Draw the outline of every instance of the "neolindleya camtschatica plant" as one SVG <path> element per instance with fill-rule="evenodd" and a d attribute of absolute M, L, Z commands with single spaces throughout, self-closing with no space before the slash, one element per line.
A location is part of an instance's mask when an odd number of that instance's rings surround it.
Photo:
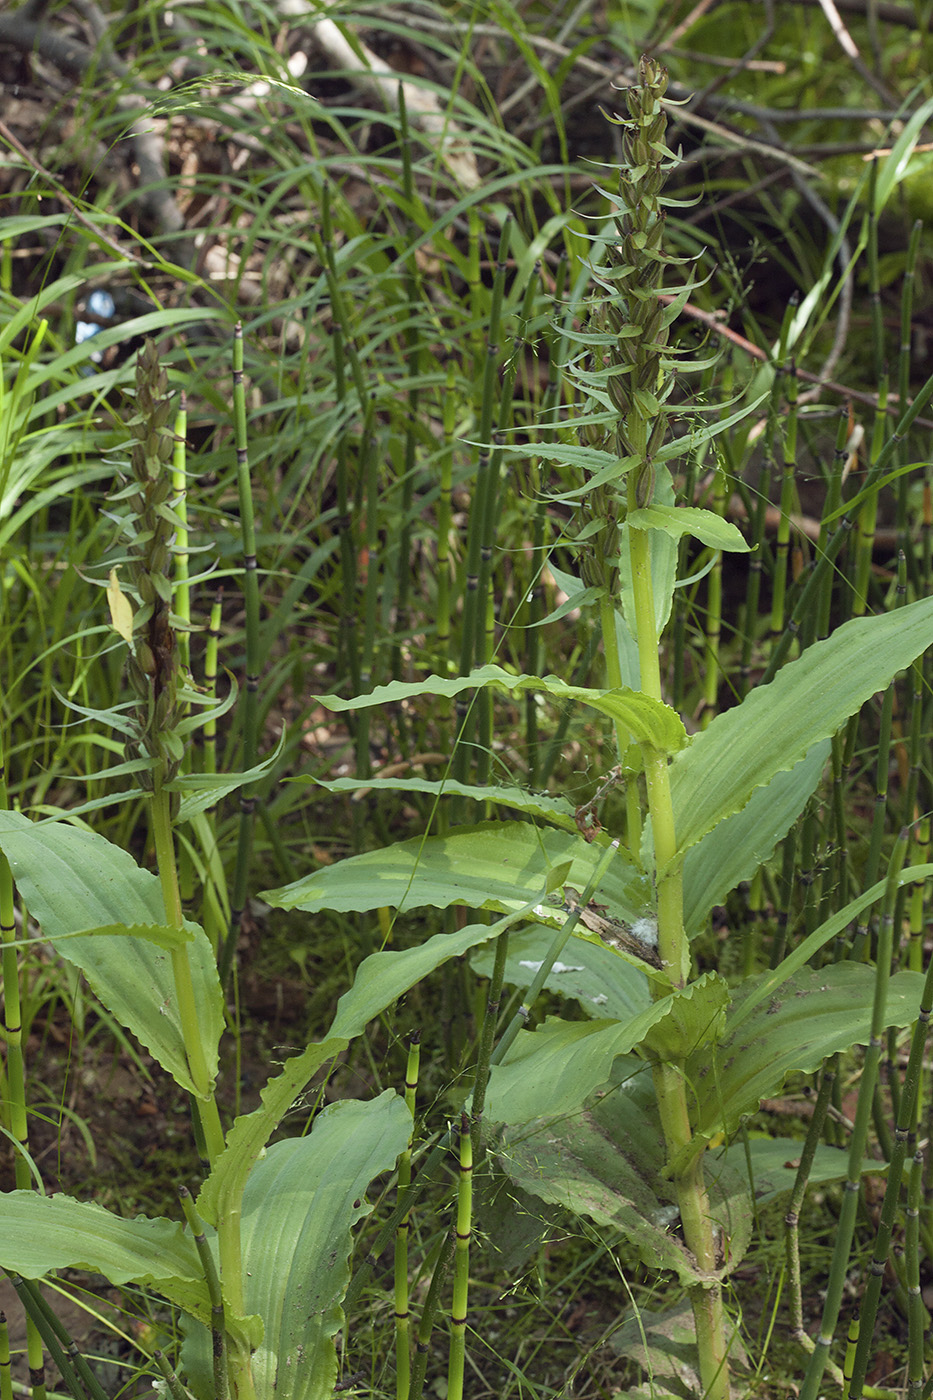
<path fill-rule="evenodd" d="M 673 1272 L 691 1300 L 699 1392 L 710 1400 L 729 1396 L 732 1324 L 724 1314 L 723 1289 L 749 1244 L 752 1216 L 747 1174 L 707 1153 L 713 1139 L 730 1137 L 792 1070 L 814 1070 L 825 1056 L 917 1016 L 923 978 L 876 991 L 884 970 L 842 964 L 812 973 L 804 966 L 838 931 L 829 919 L 774 970 L 748 977 L 735 989 L 715 971 L 691 979 L 690 939 L 705 930 L 711 910 L 767 860 L 818 786 L 834 732 L 930 642 L 933 631 L 933 599 L 842 626 L 693 737 L 662 696 L 659 645 L 675 593 L 677 544 L 686 533 L 713 550 L 746 550 L 740 531 L 715 513 L 676 503 L 671 464 L 758 407 L 759 400 L 705 425 L 691 403 L 689 437 L 675 440 L 668 431 L 674 371 L 705 367 L 667 349 L 669 328 L 691 288 L 663 288 L 665 271 L 681 264 L 665 252 L 663 180 L 673 158 L 665 146 L 664 71 L 645 59 L 623 119 L 624 161 L 618 193 L 608 194 L 613 227 L 595 238 L 590 278 L 599 290 L 588 306 L 570 306 L 555 342 L 580 348 L 566 370 L 582 401 L 541 444 L 502 447 L 562 465 L 561 502 L 579 564 L 577 606 L 598 606 L 606 672 L 602 689 L 486 665 L 467 675 L 391 683 L 351 699 L 320 697 L 333 711 L 355 710 L 490 687 L 580 703 L 613 720 L 625 790 L 625 827 L 617 836 L 587 824 L 558 796 L 484 787 L 482 797 L 505 808 L 499 821 L 474 823 L 349 858 L 263 896 L 279 908 L 358 910 L 463 904 L 503 916 L 364 963 L 329 1033 L 358 1035 L 363 1020 L 446 960 L 491 944 L 496 958 L 483 957 L 493 1024 L 502 980 L 524 981 L 523 1008 L 503 1031 L 491 1056 L 477 1056 L 473 1134 L 493 1123 L 498 1163 L 521 1189 L 621 1234 L 643 1267 Z M 568 996 L 567 972 L 591 977 L 599 996 L 576 995 L 590 1022 L 549 1017 L 533 1031 L 519 1028 L 542 988 Z M 384 1248 L 432 1170 L 431 1156 L 375 1240 L 374 1255 Z M 872 469 L 880 473 L 894 451 L 896 433 Z M 860 909 L 881 897 L 883 883 L 863 892 Z M 477 795 L 450 777 L 446 792 Z M 582 916 L 598 893 L 599 918 Z"/>

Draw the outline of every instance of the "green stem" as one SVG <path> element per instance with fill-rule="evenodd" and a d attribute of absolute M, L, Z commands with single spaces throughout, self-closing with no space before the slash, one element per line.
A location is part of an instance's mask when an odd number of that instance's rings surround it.
<path fill-rule="evenodd" d="M 195 1088 L 209 1162 L 213 1163 L 225 1146 L 217 1105 L 212 1090 L 199 1028 L 198 1010 L 191 973 L 187 944 L 171 950 L 172 966 L 178 1011 L 191 1078 Z M 151 795 L 150 816 L 167 923 L 181 929 L 184 923 L 178 881 L 171 822 L 169 794 L 162 790 Z"/>
<path fill-rule="evenodd" d="M 686 1162 L 682 1169 L 675 1169 L 673 1180 L 685 1240 L 703 1274 L 713 1275 L 718 1267 L 717 1248 L 703 1166 L 703 1152 L 694 1149 L 687 1100 L 685 1070 L 682 1059 L 654 1063 L 653 1075 L 668 1163 Z M 674 988 L 683 987 L 689 978 L 690 955 L 683 922 L 682 857 L 678 854 L 667 755 L 645 744 L 643 748 L 648 806 L 651 819 L 658 884 L 658 950 Z M 650 534 L 627 527 L 634 600 L 634 617 L 630 620 L 638 643 L 641 691 L 660 702 L 662 695 L 651 569 Z M 730 1390 L 721 1284 L 698 1284 L 690 1289 L 699 1352 L 701 1380 L 707 1400 L 727 1400 Z M 630 490 L 629 509 L 636 507 L 634 484 Z M 664 988 L 657 987 L 654 995 L 664 995 Z"/>
<path fill-rule="evenodd" d="M 473 1168 L 472 1149 L 468 1115 L 464 1112 L 461 1116 L 456 1240 L 454 1264 L 454 1276 L 447 1392 L 448 1400 L 462 1400 L 463 1390 L 469 1273 L 469 1260 L 472 1213 L 472 1172 Z"/>

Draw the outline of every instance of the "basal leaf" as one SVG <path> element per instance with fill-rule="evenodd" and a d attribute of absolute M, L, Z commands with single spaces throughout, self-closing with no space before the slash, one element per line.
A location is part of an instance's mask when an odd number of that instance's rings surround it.
<path fill-rule="evenodd" d="M 251 1367 L 257 1395 L 269 1400 L 332 1400 L 337 1372 L 337 1352 L 333 1338 L 343 1324 L 342 1302 L 350 1276 L 349 1261 L 353 1226 L 371 1212 L 364 1196 L 374 1178 L 391 1169 L 409 1141 L 413 1122 L 402 1098 L 389 1089 L 374 1101 L 341 1100 L 325 1108 L 315 1119 L 310 1135 L 275 1142 L 253 1166 L 243 1195 L 241 1233 L 246 1308 L 263 1319 L 264 1335 L 253 1355 Z M 211 1394 L 208 1350 L 203 1337 L 188 1352 L 196 1389 Z"/>
<path fill-rule="evenodd" d="M 80 1269 L 105 1275 L 115 1286 L 131 1283 L 149 1286 L 206 1324 L 210 1324 L 210 1300 L 195 1245 L 181 1223 L 159 1218 L 121 1219 L 95 1203 L 77 1201 L 63 1194 L 47 1197 L 31 1191 L 19 1190 L 0 1194 L 0 1267 L 34 1280 L 60 1269 Z"/>
<path fill-rule="evenodd" d="M 99 937 L 81 932 L 117 925 L 161 927 L 166 919 L 159 879 L 137 866 L 131 855 L 94 833 L 62 822 L 33 823 L 17 812 L 4 811 L 0 813 L 0 847 L 10 864 L 12 874 L 43 934 L 55 946 L 58 953 L 82 971 L 98 999 L 130 1030 L 180 1086 L 194 1093 L 177 1005 L 170 957 L 148 937 Z M 212 947 L 200 926 L 185 924 L 192 940 L 186 944 L 198 1013 L 198 1025 L 205 1060 L 212 1083 L 217 1073 L 218 1045 L 224 1025 L 223 1001 Z"/>

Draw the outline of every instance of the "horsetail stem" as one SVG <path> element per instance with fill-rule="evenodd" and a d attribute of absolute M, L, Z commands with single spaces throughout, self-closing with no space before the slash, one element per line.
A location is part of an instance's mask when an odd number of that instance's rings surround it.
<path fill-rule="evenodd" d="M 472 1179 L 473 1165 L 472 1146 L 468 1115 L 464 1111 L 461 1115 L 460 1131 L 456 1234 L 453 1293 L 447 1393 L 449 1400 L 462 1400 L 463 1390 L 468 1297 L 470 1245 L 472 1226 Z"/>
<path fill-rule="evenodd" d="M 923 1151 L 918 1149 L 913 1157 L 909 1176 L 905 1239 L 905 1257 L 908 1292 L 908 1382 L 906 1400 L 918 1400 L 923 1391 L 924 1350 L 927 1316 L 920 1285 L 920 1210 L 923 1192 Z"/>
<path fill-rule="evenodd" d="M 153 1354 L 153 1358 L 165 1382 L 172 1400 L 189 1400 L 188 1392 L 167 1360 L 161 1350 L 156 1350 Z"/>
<path fill-rule="evenodd" d="M 906 855 L 908 832 L 902 829 L 891 855 L 879 929 L 870 1043 L 866 1049 L 853 1129 L 850 1136 L 847 1173 L 831 1268 L 818 1335 L 801 1388 L 800 1400 L 816 1400 L 837 1324 L 847 1272 L 860 1189 L 861 1165 L 866 1149 L 869 1124 L 881 1055 L 888 984 L 890 978 L 894 912 L 899 875 Z"/>
<path fill-rule="evenodd" d="M 13 1400 L 10 1342 L 6 1314 L 0 1309 L 0 1400 Z"/>
<path fill-rule="evenodd" d="M 891 1152 L 868 1282 L 861 1304 L 863 1329 L 855 1361 L 849 1400 L 858 1400 L 864 1384 L 882 1283 L 900 1198 L 900 1189 L 908 1151 L 915 1141 L 920 1087 L 933 1000 L 933 960 L 931 960 L 925 979 L 918 1018 L 913 1027 L 910 1050 L 901 1088 L 893 1148 Z M 879 943 L 879 968 L 886 949 Z M 906 831 L 901 838 L 906 842 Z M 908 1270 L 912 1267 L 908 1258 Z"/>
<path fill-rule="evenodd" d="M 214 1400 L 229 1400 L 229 1383 L 224 1305 L 220 1281 L 215 1261 L 206 1237 L 204 1225 L 196 1209 L 188 1188 L 182 1185 L 178 1194 L 203 1270 L 211 1307 L 211 1319 L 212 1357 L 214 1388 Z"/>
<path fill-rule="evenodd" d="M 218 671 L 218 658 L 223 599 L 223 585 L 217 589 L 210 613 L 205 652 L 203 675 L 203 684 L 208 697 L 215 697 Z M 211 718 L 205 723 L 203 731 L 204 743 L 204 771 L 209 774 L 217 774 L 217 727 L 215 718 Z"/>
<path fill-rule="evenodd" d="M 19 957 L 16 945 L 15 893 L 11 870 L 6 857 L 0 854 L 0 936 L 2 940 L 2 958 L 0 962 L 3 996 L 3 1034 L 6 1047 L 6 1101 L 0 1105 L 0 1120 L 9 1132 L 14 1144 L 14 1181 L 17 1189 L 28 1190 L 33 1186 L 28 1154 L 28 1122 Z M 31 1316 L 27 1313 L 27 1351 L 30 1373 L 40 1374 L 43 1366 L 42 1339 Z M 0 736 L 0 810 L 8 810 L 8 797 L 2 741 Z M 0 1373 L 0 1381 L 10 1379 L 8 1363 Z"/>
<path fill-rule="evenodd" d="M 410 1327 L 410 1305 L 408 1281 L 408 1251 L 412 1212 L 408 1211 L 398 1225 L 396 1234 L 394 1265 L 396 1354 L 396 1400 L 408 1400 L 411 1382 Z M 398 1187 L 400 1192 L 406 1192 L 411 1184 L 412 1145 L 420 1060 L 420 1032 L 415 1032 L 410 1036 L 405 1079 L 405 1102 L 412 1116 L 412 1132 L 408 1146 L 398 1159 Z"/>
<path fill-rule="evenodd" d="M 233 354 L 233 393 L 236 469 L 244 575 L 245 636 L 246 674 L 241 699 L 243 768 L 248 771 L 256 766 L 258 751 L 259 629 L 260 615 L 257 556 L 251 482 L 249 469 L 243 334 L 242 323 L 237 322 L 234 333 Z M 234 961 L 240 926 L 246 902 L 256 799 L 255 788 L 241 789 L 239 798 L 240 816 L 230 922 L 220 955 L 219 968 L 222 986 L 226 984 Z"/>
<path fill-rule="evenodd" d="M 456 1244 L 456 1230 L 447 1230 L 435 1261 L 430 1283 L 423 1305 L 417 1333 L 415 1358 L 412 1370 L 409 1400 L 422 1400 L 432 1331 L 439 1310 L 441 1291 L 453 1261 Z"/>
<path fill-rule="evenodd" d="M 785 604 L 788 580 L 791 520 L 797 498 L 796 487 L 797 452 L 797 382 L 794 366 L 792 362 L 786 371 L 780 376 L 785 382 L 787 409 L 783 430 L 781 491 L 774 564 L 770 635 L 770 644 L 774 645 L 785 625 Z"/>

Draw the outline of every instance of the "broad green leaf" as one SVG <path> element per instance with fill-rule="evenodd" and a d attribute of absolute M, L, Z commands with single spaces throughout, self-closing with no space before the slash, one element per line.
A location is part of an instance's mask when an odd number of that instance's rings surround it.
<path fill-rule="evenodd" d="M 594 943 L 575 934 L 571 938 L 560 960 L 554 966 L 545 984 L 548 991 L 578 1002 L 590 1018 L 618 1021 L 627 1020 L 650 1005 L 650 994 L 646 975 L 606 945 Z M 553 938 L 553 931 L 538 925 L 510 935 L 504 978 L 509 985 L 528 986 L 546 956 Z M 471 964 L 477 975 L 490 977 L 495 953 L 484 948 L 471 958 Z"/>
<path fill-rule="evenodd" d="M 95 1203 L 77 1201 L 63 1194 L 47 1197 L 29 1191 L 19 1190 L 0 1194 L 0 1267 L 34 1280 L 60 1269 L 80 1269 L 104 1275 L 116 1286 L 132 1283 L 149 1286 L 209 1326 L 210 1302 L 197 1250 L 182 1224 L 161 1218 L 121 1219 Z"/>
<path fill-rule="evenodd" d="M 288 886 L 263 893 L 261 897 L 276 907 L 362 911 L 389 906 L 407 910 L 425 905 L 443 908 L 458 904 L 505 913 L 513 913 L 537 897 L 546 886 L 550 870 L 571 860 L 570 879 L 575 888 L 583 890 L 605 851 L 599 842 L 587 843 L 581 836 L 551 829 L 539 830 L 524 822 L 487 823 L 461 828 L 449 836 L 417 838 L 353 857 L 321 869 Z M 599 890 L 599 901 L 607 905 L 612 915 L 629 924 L 650 910 L 653 892 L 649 879 L 634 867 L 628 855 L 620 850 Z M 567 916 L 543 904 L 535 915 L 558 926 Z"/>
<path fill-rule="evenodd" d="M 816 789 L 830 751 L 831 741 L 827 739 L 814 746 L 803 760 L 788 772 L 779 772 L 767 786 L 756 790 L 744 808 L 718 824 L 687 851 L 684 864 L 684 921 L 687 934 L 692 938 L 703 932 L 711 908 L 724 902 L 728 893 L 744 880 L 750 880 L 762 864 L 770 858 L 778 841 L 785 835 Z"/>
<path fill-rule="evenodd" d="M 673 539 L 678 540 L 687 533 L 711 548 L 735 552 L 748 552 L 750 547 L 735 524 L 710 511 L 694 507 L 678 506 L 674 507 L 655 504 L 630 512 L 626 518 L 627 525 L 634 529 L 662 531 Z"/>
<path fill-rule="evenodd" d="M 409 1141 L 413 1122 L 402 1098 L 389 1089 L 373 1102 L 339 1101 L 325 1108 L 315 1119 L 310 1135 L 276 1142 L 253 1167 L 244 1193 L 241 1231 L 246 1307 L 263 1319 L 264 1335 L 251 1360 L 256 1394 L 266 1400 L 332 1400 L 337 1372 L 337 1353 L 333 1338 L 343 1325 L 342 1301 L 350 1276 L 351 1228 L 372 1209 L 363 1197 L 374 1178 L 391 1169 Z M 201 1340 L 201 1371 L 192 1377 L 199 1392 L 211 1394 L 207 1348 Z"/>
<path fill-rule="evenodd" d="M 729 1000 L 728 985 L 716 972 L 703 973 L 693 982 L 655 1004 L 666 1013 L 649 1025 L 641 1042 L 652 1058 L 679 1064 L 701 1044 L 709 1050 L 723 1035 L 726 1010 Z"/>
<path fill-rule="evenodd" d="M 359 966 L 351 989 L 339 998 L 335 1018 L 328 1032 L 328 1038 L 343 1037 L 349 1040 L 360 1034 L 370 1020 L 378 1015 L 413 986 L 450 959 L 461 956 L 478 945 L 496 938 L 518 920 L 529 917 L 530 905 L 490 925 L 470 925 L 454 933 L 435 935 L 422 944 L 406 950 L 378 952 L 367 957 Z"/>
<path fill-rule="evenodd" d="M 882 879 L 834 914 L 799 944 L 776 968 L 761 974 L 744 985 L 740 1002 L 733 1007 L 729 1017 L 730 1030 L 735 1031 L 763 1001 L 775 995 L 780 987 L 831 940 L 841 934 L 874 903 L 880 900 L 886 889 L 887 879 Z M 933 878 L 933 865 L 925 864 L 903 869 L 897 878 L 898 888 Z"/>
<path fill-rule="evenodd" d="M 503 1062 L 492 1067 L 484 1111 L 491 1122 L 518 1125 L 544 1116 L 550 1118 L 578 1112 L 587 1099 L 608 1081 L 614 1060 L 629 1053 L 642 1042 L 650 1027 L 670 1012 L 666 997 L 624 1022 L 599 1021 L 573 1022 L 550 1016 L 534 1032 L 521 1031 Z"/>
<path fill-rule="evenodd" d="M 743 1115 L 756 1111 L 762 1099 L 774 1096 L 790 1073 L 815 1071 L 829 1055 L 868 1042 L 876 972 L 869 966 L 844 962 L 818 969 L 805 969 L 785 981 L 772 998 L 742 1017 L 742 997 L 754 994 L 757 978 L 748 979 L 736 996 L 735 1009 L 739 1032 L 733 1032 L 727 1015 L 726 1036 L 717 1047 L 701 1047 L 687 1063 L 687 1079 L 699 1101 L 699 1135 L 733 1134 Z M 925 978 L 921 973 L 899 972 L 888 983 L 885 1026 L 906 1026 L 917 1018 Z"/>
<path fill-rule="evenodd" d="M 668 706 L 628 687 L 611 690 L 601 690 L 569 685 L 556 676 L 538 677 L 512 674 L 497 666 L 487 665 L 464 677 L 448 678 L 430 676 L 419 682 L 392 682 L 378 687 L 369 694 L 347 700 L 334 696 L 319 697 L 319 703 L 337 712 L 385 705 L 424 695 L 438 695 L 452 698 L 466 690 L 489 686 L 517 692 L 528 690 L 541 691 L 560 701 L 577 701 L 597 710 L 625 727 L 638 743 L 647 743 L 664 752 L 675 753 L 687 744 L 687 735 L 680 717 Z"/>
<path fill-rule="evenodd" d="M 793 769 L 815 744 L 831 736 L 871 696 L 881 690 L 933 642 L 933 596 L 885 614 L 852 620 L 839 628 L 829 639 L 814 644 L 798 659 L 783 667 L 770 684 L 753 689 L 741 704 L 717 716 L 670 764 L 670 781 L 679 851 L 685 852 L 722 821 L 744 808 L 755 790 L 770 783 L 775 774 Z"/>
<path fill-rule="evenodd" d="M 193 1093 L 169 956 L 146 937 L 101 938 L 81 932 L 113 925 L 163 926 L 166 916 L 158 878 L 139 868 L 129 854 L 95 833 L 60 822 L 33 823 L 15 811 L 0 811 L 0 846 L 28 907 L 59 954 L 82 971 L 97 998 L 129 1029 L 180 1086 Z M 193 939 L 185 945 L 191 968 L 203 1052 L 212 1083 L 217 1071 L 219 1041 L 224 1025 L 224 1009 L 214 953 L 204 931 L 194 924 L 185 924 Z"/>
<path fill-rule="evenodd" d="M 612 1085 L 592 1104 L 565 1115 L 535 1118 L 502 1133 L 496 1145 L 500 1165 L 523 1190 L 594 1220 L 599 1226 L 621 1230 L 650 1269 L 671 1269 L 688 1285 L 697 1281 L 695 1262 L 675 1231 L 678 1215 L 673 1188 L 664 1173 L 665 1153 L 650 1073 L 642 1061 L 628 1057 L 616 1064 Z M 729 1242 L 728 1269 L 734 1268 L 745 1253 L 750 1233 L 750 1212 L 741 1176 L 727 1167 L 712 1172 L 709 1183 L 711 1209 Z"/>
<path fill-rule="evenodd" d="M 411 778 L 374 778 L 366 780 L 355 778 L 324 780 L 306 775 L 302 775 L 285 781 L 307 784 L 313 783 L 332 792 L 359 791 L 361 795 L 371 790 L 378 792 L 385 791 L 416 792 L 431 796 L 461 796 L 489 802 L 523 811 L 551 822 L 565 830 L 577 831 L 573 806 L 567 799 L 512 786 L 497 786 L 468 784 L 449 778 L 434 780 Z"/>
<path fill-rule="evenodd" d="M 310 1044 L 302 1054 L 287 1061 L 281 1073 L 267 1082 L 261 1093 L 261 1105 L 249 1114 L 239 1116 L 226 1136 L 225 1149 L 217 1159 L 197 1198 L 197 1209 L 206 1223 L 216 1226 L 218 1220 L 241 1211 L 243 1193 L 250 1173 L 274 1131 L 317 1070 L 347 1047 L 349 1041 L 330 1037 L 324 1042 Z"/>
<path fill-rule="evenodd" d="M 715 1171 L 715 1164 L 722 1160 L 747 1179 L 750 1161 L 755 1200 L 759 1205 L 775 1200 L 791 1191 L 795 1183 L 802 1146 L 801 1138 L 776 1138 L 750 1134 L 748 1144 L 737 1140 L 727 1149 L 711 1153 L 706 1160 L 711 1171 Z M 818 1144 L 808 1175 L 810 1188 L 846 1179 L 848 1173 L 848 1150 Z M 888 1163 L 864 1158 L 860 1170 L 863 1175 L 885 1175 Z"/>

